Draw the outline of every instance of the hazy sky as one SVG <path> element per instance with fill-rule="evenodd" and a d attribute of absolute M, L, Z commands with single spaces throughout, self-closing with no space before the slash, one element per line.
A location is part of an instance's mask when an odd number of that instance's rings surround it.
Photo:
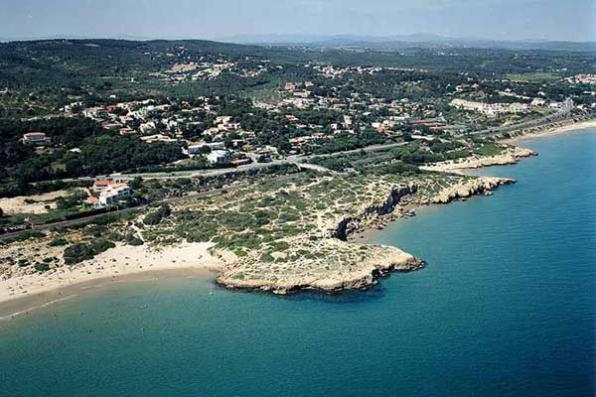
<path fill-rule="evenodd" d="M 30 38 L 59 36 L 165 38 L 201 38 L 218 39 L 240 35 L 285 34 L 329 35 L 344 34 L 384 36 L 393 34 L 432 33 L 454 37 L 469 37 L 499 39 L 537 39 L 583 41 L 596 41 L 596 0 L 244 0 L 4 0 L 0 0 L 0 38 Z"/>

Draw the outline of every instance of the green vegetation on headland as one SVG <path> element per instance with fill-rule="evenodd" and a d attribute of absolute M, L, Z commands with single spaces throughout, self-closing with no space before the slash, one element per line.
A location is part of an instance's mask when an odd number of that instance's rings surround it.
<path fill-rule="evenodd" d="M 62 250 L 62 259 L 51 263 L 50 270 L 63 264 L 71 266 L 94 258 L 117 245 L 134 245 L 145 244 L 151 249 L 162 248 L 183 243 L 211 243 L 213 254 L 229 256 L 219 281 L 226 285 L 271 289 L 282 293 L 301 286 L 334 289 L 365 287 L 375 280 L 361 270 L 371 271 L 380 262 L 390 270 L 394 264 L 401 270 L 411 270 L 421 265 L 412 257 L 388 247 L 362 245 L 343 241 L 358 229 L 374 226 L 385 214 L 402 215 L 408 213 L 407 205 L 422 205 L 434 202 L 434 197 L 441 197 L 439 202 L 490 190 L 495 182 L 487 184 L 472 177 L 420 171 L 415 164 L 423 154 L 444 160 L 445 154 L 477 147 L 478 143 L 438 144 L 423 145 L 413 142 L 406 146 L 369 155 L 357 153 L 335 160 L 346 165 L 335 167 L 339 173 L 329 174 L 308 171 L 277 177 L 266 176 L 256 177 L 254 183 L 230 185 L 230 189 L 215 195 L 184 197 L 174 203 L 152 206 L 139 216 L 132 215 L 125 219 L 115 219 L 109 225 L 98 221 L 83 227 L 51 233 L 48 237 L 38 236 L 38 240 L 47 240 L 47 256 L 54 256 Z M 156 189 L 161 181 L 135 181 L 137 190 Z M 197 187 L 192 183 L 182 183 L 177 186 L 187 192 Z M 31 259 L 16 257 L 34 265 Z M 43 249 L 38 257 L 44 258 Z"/>

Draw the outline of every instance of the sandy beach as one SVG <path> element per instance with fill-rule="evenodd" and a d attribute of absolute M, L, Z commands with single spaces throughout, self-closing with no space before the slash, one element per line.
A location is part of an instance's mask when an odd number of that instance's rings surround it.
<path fill-rule="evenodd" d="M 70 190 L 59 190 L 47 193 L 35 195 L 10 197 L 0 198 L 0 206 L 6 214 L 16 214 L 20 213 L 37 214 L 43 214 L 48 212 L 48 208 L 56 208 L 55 200 L 60 197 L 65 197 L 79 189 L 72 189 Z"/>
<path fill-rule="evenodd" d="M 108 282 L 121 281 L 131 276 L 146 276 L 153 272 L 176 271 L 199 271 L 206 273 L 220 269 L 222 263 L 220 259 L 211 255 L 208 251 L 212 244 L 208 243 L 185 243 L 169 247 L 165 250 L 149 249 L 145 246 L 120 245 L 115 248 L 98 255 L 94 258 L 71 267 L 63 266 L 44 273 L 36 273 L 0 281 L 0 318 L 12 314 L 24 312 L 33 307 L 40 307 L 51 302 L 57 302 L 82 292 L 86 286 L 91 286 Z"/>
<path fill-rule="evenodd" d="M 568 124 L 552 128 L 548 128 L 535 133 L 530 133 L 521 135 L 511 138 L 503 140 L 502 142 L 508 144 L 515 144 L 520 142 L 524 140 L 544 137 L 548 137 L 560 134 L 573 132 L 591 128 L 596 128 L 596 119 L 592 119 L 576 123 Z"/>
<path fill-rule="evenodd" d="M 0 326 L 5 321 L 9 320 L 18 316 L 27 315 L 37 310 L 75 298 L 83 294 L 88 294 L 92 292 L 99 292 L 109 288 L 117 288 L 123 284 L 138 283 L 161 283 L 182 278 L 201 278 L 211 280 L 215 278 L 216 274 L 214 271 L 204 268 L 186 267 L 177 269 L 150 270 L 121 275 L 96 278 L 87 281 L 83 281 L 58 287 L 47 291 L 30 294 L 0 303 Z"/>

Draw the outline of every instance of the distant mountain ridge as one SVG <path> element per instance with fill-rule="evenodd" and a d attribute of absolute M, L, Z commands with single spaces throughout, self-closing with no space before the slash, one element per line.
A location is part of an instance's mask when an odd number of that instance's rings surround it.
<path fill-rule="evenodd" d="M 218 39 L 224 42 L 232 42 L 240 44 L 255 44 L 292 46 L 297 45 L 316 48 L 332 47 L 337 48 L 355 48 L 388 51 L 414 47 L 429 48 L 493 48 L 518 50 L 558 50 L 592 52 L 596 52 L 596 42 L 580 42 L 537 40 L 519 40 L 514 41 L 481 39 L 477 38 L 465 38 L 447 37 L 429 33 L 417 33 L 405 35 L 375 36 L 341 35 L 320 36 L 312 35 L 249 35 L 228 37 Z"/>
<path fill-rule="evenodd" d="M 303 47 L 313 49 L 352 49 L 386 51 L 397 51 L 410 48 L 442 49 L 455 48 L 470 48 L 520 50 L 548 50 L 555 51 L 596 52 L 596 41 L 577 42 L 565 41 L 529 40 L 510 41 L 460 37 L 449 37 L 428 33 L 415 33 L 406 35 L 376 36 L 342 35 L 312 35 L 294 34 L 272 35 L 240 35 L 218 38 L 197 39 L 191 38 L 172 38 L 138 37 L 129 35 L 110 38 L 106 37 L 64 36 L 56 35 L 44 37 L 0 37 L 0 43 L 19 41 L 74 40 L 122 40 L 136 42 L 172 42 L 187 41 L 242 45 L 282 47 Z"/>

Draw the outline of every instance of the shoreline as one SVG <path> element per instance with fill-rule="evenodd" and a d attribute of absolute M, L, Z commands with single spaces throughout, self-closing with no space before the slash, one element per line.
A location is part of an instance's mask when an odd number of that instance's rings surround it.
<path fill-rule="evenodd" d="M 18 297 L 14 299 L 0 302 L 0 327 L 2 323 L 23 315 L 28 315 L 35 311 L 43 309 L 49 306 L 69 300 L 94 291 L 99 291 L 112 288 L 117 288 L 120 284 L 141 283 L 152 282 L 165 279 L 194 278 L 215 279 L 216 275 L 215 271 L 206 268 L 194 267 L 186 267 L 182 268 L 178 268 L 150 270 L 114 276 L 106 276 L 73 283 L 52 289 Z"/>
<path fill-rule="evenodd" d="M 526 133 L 501 140 L 499 141 L 508 144 L 515 145 L 515 144 L 529 139 L 540 138 L 545 138 L 573 132 L 579 132 L 588 129 L 596 128 L 596 119 L 589 119 L 591 120 L 586 120 L 575 123 L 571 123 L 559 126 L 552 127 L 540 130 L 541 131 Z"/>
<path fill-rule="evenodd" d="M 540 154 L 529 149 L 518 147 L 515 145 L 521 142 L 537 138 L 547 138 L 574 132 L 581 132 L 588 129 L 596 129 L 596 119 L 583 121 L 546 129 L 535 133 L 528 133 L 505 139 L 498 141 L 509 145 L 514 145 L 516 150 L 511 153 L 510 159 L 500 162 L 489 161 L 485 163 L 479 162 L 473 162 L 465 164 L 458 164 L 460 167 L 444 167 L 438 166 L 429 168 L 432 171 L 482 177 L 480 174 L 468 172 L 490 167 L 510 166 L 518 164 L 521 159 L 537 156 Z M 401 219 L 417 216 L 419 212 L 430 211 L 448 203 L 436 203 L 420 204 L 408 203 L 401 206 L 401 216 L 394 212 L 378 218 L 374 223 L 356 231 L 349 237 L 349 240 L 357 243 L 365 243 L 370 240 L 373 236 L 382 231 L 389 226 L 394 224 Z M 460 201 L 468 199 L 466 198 L 460 199 Z"/>
<path fill-rule="evenodd" d="M 55 292 L 71 288 L 80 292 L 80 284 L 110 281 L 116 281 L 126 277 L 140 277 L 156 272 L 196 271 L 203 272 L 214 272 L 219 270 L 223 263 L 221 259 L 213 256 L 208 252 L 212 245 L 208 243 L 184 243 L 161 250 L 157 249 L 148 249 L 145 245 L 137 246 L 121 245 L 71 267 L 62 267 L 43 273 L 36 273 L 0 280 L 0 314 L 5 312 L 5 308 L 10 306 L 21 307 L 18 302 L 24 302 L 29 298 L 39 296 L 43 302 L 45 295 L 60 299 L 64 296 Z"/>
<path fill-rule="evenodd" d="M 44 273 L 36 273 L 0 280 L 0 320 L 42 308 L 77 296 L 88 288 L 95 288 L 100 285 L 112 285 L 166 272 L 174 274 L 178 272 L 196 272 L 214 274 L 215 284 L 225 269 L 225 258 L 213 256 L 208 250 L 213 246 L 209 243 L 184 243 L 159 249 L 147 249 L 147 245 L 135 246 L 119 246 L 72 267 L 61 268 Z M 451 186 L 449 191 L 440 192 L 443 196 L 443 200 L 435 201 L 428 197 L 426 202 L 408 199 L 399 204 L 390 212 L 379 216 L 370 223 L 352 231 L 348 237 L 347 242 L 365 243 L 371 236 L 399 219 L 415 215 L 417 211 L 454 201 L 466 199 L 476 195 L 490 195 L 492 190 L 502 184 L 514 182 L 503 178 L 500 182 L 492 181 L 487 186 L 481 175 L 475 186 L 460 185 Z M 563 132 L 578 131 L 596 127 L 596 119 L 585 122 L 555 128 L 534 134 L 527 134 L 505 140 L 513 142 L 539 137 L 554 136 Z M 498 164 L 474 164 L 473 169 Z M 440 170 L 453 174 L 455 170 Z"/>
<path fill-rule="evenodd" d="M 397 206 L 398 210 L 380 217 L 367 226 L 354 230 L 348 240 L 357 243 L 367 243 L 373 236 L 401 219 L 417 216 L 419 212 L 429 211 L 451 203 L 457 201 L 466 201 L 475 197 L 486 196 L 491 196 L 498 187 L 505 185 L 516 184 L 516 180 L 509 178 L 473 175 L 477 179 L 472 183 L 454 185 L 447 189 L 422 202 L 413 202 L 409 201 L 402 205 Z M 457 170 L 441 171 L 439 172 L 448 173 L 459 175 L 466 175 L 465 169 L 455 169 Z M 501 165 L 514 165 L 518 162 L 508 163 Z M 470 167 L 476 169 L 481 167 Z M 495 165 L 486 165 L 486 167 L 491 166 Z"/>

